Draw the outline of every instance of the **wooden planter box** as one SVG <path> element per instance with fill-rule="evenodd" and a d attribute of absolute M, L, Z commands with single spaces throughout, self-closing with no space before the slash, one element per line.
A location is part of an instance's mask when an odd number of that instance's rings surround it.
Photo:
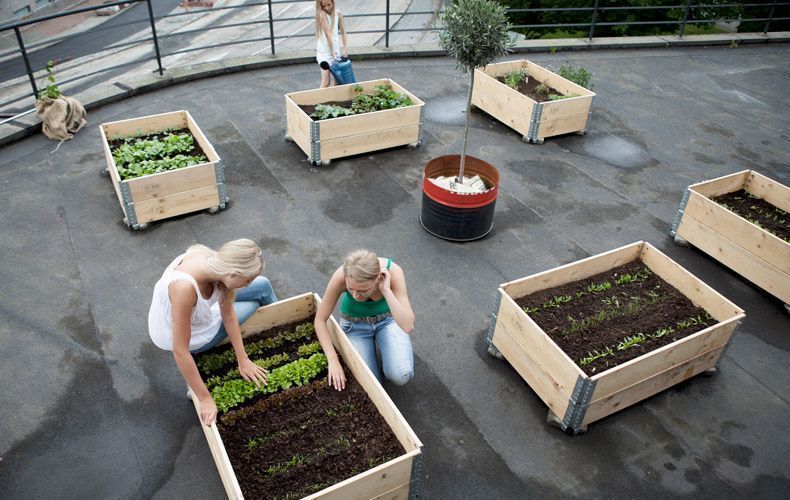
<path fill-rule="evenodd" d="M 285 99 L 287 119 L 287 129 L 286 138 L 295 142 L 308 157 L 309 161 L 314 165 L 327 164 L 333 159 L 404 145 L 415 147 L 421 145 L 424 113 L 424 102 L 390 79 L 380 79 L 353 84 L 343 85 L 286 94 Z M 395 91 L 408 96 L 415 103 L 411 106 L 337 118 L 314 121 L 298 105 L 314 105 L 335 101 L 350 101 L 359 93 L 352 89 L 357 85 L 361 86 L 365 93 L 371 93 L 376 85 L 389 85 Z"/>
<path fill-rule="evenodd" d="M 679 243 L 687 242 L 703 251 L 785 303 L 790 305 L 790 244 L 712 201 L 713 197 L 744 189 L 783 210 L 790 212 L 790 188 L 751 170 L 744 171 L 692 185 L 684 192 L 677 215 L 670 232 Z"/>
<path fill-rule="evenodd" d="M 368 470 L 307 497 L 311 499 L 370 499 L 382 497 L 389 499 L 408 499 L 410 491 L 415 492 L 420 473 L 422 444 L 375 377 L 353 347 L 334 318 L 330 317 L 328 326 L 334 347 L 358 382 L 362 386 L 405 450 L 402 456 Z M 308 293 L 259 308 L 241 327 L 242 338 L 281 325 L 307 319 L 312 319 L 322 299 L 316 294 Z M 244 498 L 219 433 L 214 423 L 210 428 L 201 424 L 228 497 L 233 500 Z M 198 399 L 190 392 L 199 419 L 200 411 Z M 219 345 L 229 343 L 228 338 Z"/>
<path fill-rule="evenodd" d="M 149 222 L 210 208 L 213 213 L 226 206 L 229 199 L 226 193 L 223 165 L 218 155 L 187 110 L 173 112 L 107 123 L 100 125 L 100 132 L 107 163 L 107 169 L 124 213 L 124 222 L 133 229 L 144 229 Z M 121 180 L 110 149 L 108 140 L 157 132 L 170 128 L 188 128 L 210 161 L 181 169 L 125 180 Z"/>
<path fill-rule="evenodd" d="M 514 61 L 491 64 L 481 69 L 475 69 L 472 104 L 521 134 L 524 141 L 542 144 L 545 138 L 562 134 L 586 132 L 586 125 L 595 93 L 527 60 Z M 525 70 L 530 77 L 558 90 L 565 95 L 574 94 L 579 96 L 555 101 L 537 102 L 495 79 L 517 70 Z"/>
<path fill-rule="evenodd" d="M 688 378 L 715 367 L 734 330 L 744 316 L 743 311 L 648 243 L 638 242 L 620 248 L 524 278 L 500 285 L 493 314 L 496 319 L 489 328 L 488 338 L 490 354 L 505 357 L 549 408 L 549 415 L 564 431 L 583 432 L 588 424 L 645 399 Z M 636 358 L 592 376 L 586 375 L 514 301 L 535 292 L 583 279 L 633 261 L 637 259 L 717 320 L 717 324 Z"/>

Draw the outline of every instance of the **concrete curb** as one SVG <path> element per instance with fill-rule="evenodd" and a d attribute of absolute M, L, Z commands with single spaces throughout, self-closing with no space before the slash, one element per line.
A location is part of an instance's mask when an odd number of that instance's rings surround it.
<path fill-rule="evenodd" d="M 95 88 L 79 98 L 87 111 L 140 94 L 198 79 L 239 72 L 289 65 L 311 63 L 315 61 L 314 50 L 288 51 L 285 55 L 263 55 L 234 58 L 170 69 L 162 76 L 154 74 L 118 82 L 111 86 Z M 585 39 L 527 40 L 521 41 L 513 48 L 513 53 L 614 49 L 660 48 L 741 44 L 782 43 L 790 42 L 790 32 L 773 32 L 768 34 L 756 33 L 674 36 L 620 37 Z M 445 55 L 439 44 L 422 44 L 418 45 L 401 45 L 388 48 L 378 47 L 351 50 L 350 55 L 356 60 L 365 60 L 410 57 L 439 57 Z M 1 129 L 15 128 L 15 130 L 0 130 L 0 147 L 40 132 L 41 123 L 37 116 L 31 113 L 15 121 L 16 128 L 4 124 Z"/>

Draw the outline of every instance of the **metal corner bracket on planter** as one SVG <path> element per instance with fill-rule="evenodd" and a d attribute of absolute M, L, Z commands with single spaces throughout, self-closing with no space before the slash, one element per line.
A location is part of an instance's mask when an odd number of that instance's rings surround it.
<path fill-rule="evenodd" d="M 460 155 L 447 155 L 432 159 L 424 168 L 422 204 L 420 215 L 420 223 L 425 230 L 433 235 L 447 240 L 460 242 L 476 240 L 485 236 L 493 229 L 494 213 L 499 184 L 499 174 L 496 168 L 483 160 L 467 155 L 465 159 L 465 174 L 471 177 L 477 175 L 492 189 L 482 193 L 457 193 L 444 188 L 429 180 L 441 176 L 451 177 L 459 173 Z"/>

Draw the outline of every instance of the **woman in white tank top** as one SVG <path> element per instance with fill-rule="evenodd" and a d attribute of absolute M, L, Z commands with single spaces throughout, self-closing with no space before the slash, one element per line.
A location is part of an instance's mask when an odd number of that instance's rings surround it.
<path fill-rule="evenodd" d="M 316 0 L 316 19 L 317 61 L 321 67 L 322 75 L 321 88 L 329 87 L 331 75 L 328 68 L 335 60 L 341 57 L 340 39 L 342 38 L 342 57 L 348 57 L 348 43 L 342 13 L 334 6 L 334 0 Z M 327 66 L 324 70 L 324 62 Z"/>
<path fill-rule="evenodd" d="M 264 267 L 262 253 L 257 244 L 246 238 L 225 243 L 217 252 L 203 245 L 193 245 L 169 265 L 155 286 L 148 318 L 149 334 L 156 347 L 172 351 L 179 370 L 192 391 L 200 401 L 201 413 L 200 418 L 204 425 L 209 425 L 215 421 L 217 409 L 191 355 L 209 349 L 228 336 L 235 352 L 241 377 L 258 385 L 266 383 L 266 371 L 250 361 L 244 349 L 239 326 L 260 307 L 278 301 L 268 279 L 260 275 Z"/>

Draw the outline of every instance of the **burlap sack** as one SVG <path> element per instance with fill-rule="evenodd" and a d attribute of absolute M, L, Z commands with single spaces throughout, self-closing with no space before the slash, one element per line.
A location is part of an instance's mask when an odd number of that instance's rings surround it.
<path fill-rule="evenodd" d="M 64 140 L 72 139 L 74 133 L 80 130 L 86 123 L 86 111 L 80 102 L 70 97 L 62 96 L 56 99 L 45 98 L 36 100 L 35 105 L 37 113 L 43 124 L 43 132 L 49 139 Z"/>

